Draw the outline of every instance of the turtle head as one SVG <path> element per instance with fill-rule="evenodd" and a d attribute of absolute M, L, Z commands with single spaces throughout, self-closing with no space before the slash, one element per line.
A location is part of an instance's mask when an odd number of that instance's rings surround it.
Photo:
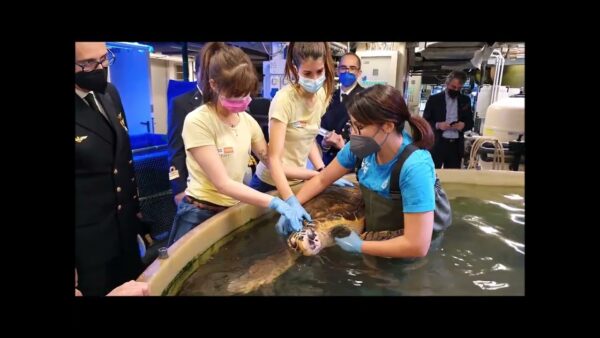
<path fill-rule="evenodd" d="M 318 254 L 322 250 L 323 246 L 321 241 L 319 238 L 319 234 L 316 230 L 313 224 L 308 224 L 300 231 L 291 233 L 287 240 L 288 246 L 298 252 L 306 256 L 312 256 Z"/>

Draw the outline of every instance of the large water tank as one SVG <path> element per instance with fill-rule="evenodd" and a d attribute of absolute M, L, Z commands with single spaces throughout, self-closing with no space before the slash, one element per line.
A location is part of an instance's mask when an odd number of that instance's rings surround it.
<path fill-rule="evenodd" d="M 521 97 L 519 98 L 505 98 L 497 101 L 488 107 L 484 124 L 483 132 L 483 136 L 497 137 L 500 142 L 507 142 L 517 139 L 520 134 L 525 134 L 524 123 L 525 125 L 525 99 Z"/>

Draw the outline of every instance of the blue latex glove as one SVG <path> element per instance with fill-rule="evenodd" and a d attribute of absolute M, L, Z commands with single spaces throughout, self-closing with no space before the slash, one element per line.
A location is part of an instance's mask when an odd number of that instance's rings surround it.
<path fill-rule="evenodd" d="M 275 227 L 276 231 L 279 235 L 284 237 L 288 236 L 291 232 L 298 231 L 294 229 L 293 228 L 290 223 L 286 218 L 285 216 L 281 215 Z"/>
<path fill-rule="evenodd" d="M 335 237 L 335 243 L 339 246 L 345 251 L 357 253 L 362 253 L 362 249 L 361 249 L 363 241 L 353 230 L 349 236 L 340 238 Z"/>
<path fill-rule="evenodd" d="M 295 195 L 291 195 L 286 201 L 286 203 L 290 206 L 303 218 L 310 222 L 312 219 L 310 215 L 306 211 L 299 202 Z M 299 229 L 295 231 L 299 231 L 301 229 Z"/>
<path fill-rule="evenodd" d="M 302 217 L 293 207 L 289 205 L 278 197 L 274 197 L 269 204 L 269 208 L 270 208 L 278 212 L 282 215 L 276 225 L 277 232 L 281 235 L 285 235 L 291 233 L 289 232 L 298 231 L 302 229 Z"/>
<path fill-rule="evenodd" d="M 348 180 L 344 179 L 345 178 L 341 178 L 334 182 L 333 181 L 333 185 L 341 187 L 353 187 L 354 185 L 353 183 Z"/>

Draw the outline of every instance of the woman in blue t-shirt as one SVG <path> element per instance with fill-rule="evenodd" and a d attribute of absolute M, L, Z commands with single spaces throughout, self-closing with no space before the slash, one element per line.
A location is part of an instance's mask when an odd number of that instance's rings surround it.
<path fill-rule="evenodd" d="M 352 231 L 349 236 L 335 239 L 337 244 L 346 251 L 362 253 L 375 256 L 392 257 L 424 257 L 428 252 L 434 230 L 435 191 L 434 186 L 436 179 L 434 165 L 428 148 L 432 147 L 434 140 L 433 132 L 427 122 L 419 116 L 411 116 L 401 93 L 392 86 L 382 85 L 375 85 L 356 95 L 348 107 L 352 129 L 351 141 L 343 147 L 336 157 L 321 173 L 305 183 L 297 195 L 298 200 L 302 203 L 309 200 L 321 192 L 339 178 L 357 168 L 357 176 L 365 204 L 365 233 L 382 232 L 390 234 L 389 239 L 373 241 Z M 405 122 L 410 124 L 414 139 L 404 130 Z"/>

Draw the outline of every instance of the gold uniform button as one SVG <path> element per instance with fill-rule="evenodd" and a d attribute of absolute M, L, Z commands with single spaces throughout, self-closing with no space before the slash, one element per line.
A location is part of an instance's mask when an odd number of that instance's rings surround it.
<path fill-rule="evenodd" d="M 134 182 L 135 181 L 135 177 L 131 178 L 131 181 Z"/>
<path fill-rule="evenodd" d="M 117 208 L 119 211 L 122 209 L 122 205 L 119 204 Z"/>
<path fill-rule="evenodd" d="M 137 199 L 137 195 L 135 195 L 134 194 L 133 199 Z"/>
<path fill-rule="evenodd" d="M 116 168 L 115 168 L 113 172 L 115 176 L 116 174 L 117 176 L 118 170 Z"/>
<path fill-rule="evenodd" d="M 116 190 L 117 192 L 121 192 L 122 188 L 121 190 L 121 187 L 117 187 Z"/>
<path fill-rule="evenodd" d="M 129 160 L 129 164 L 132 164 L 132 160 Z"/>

